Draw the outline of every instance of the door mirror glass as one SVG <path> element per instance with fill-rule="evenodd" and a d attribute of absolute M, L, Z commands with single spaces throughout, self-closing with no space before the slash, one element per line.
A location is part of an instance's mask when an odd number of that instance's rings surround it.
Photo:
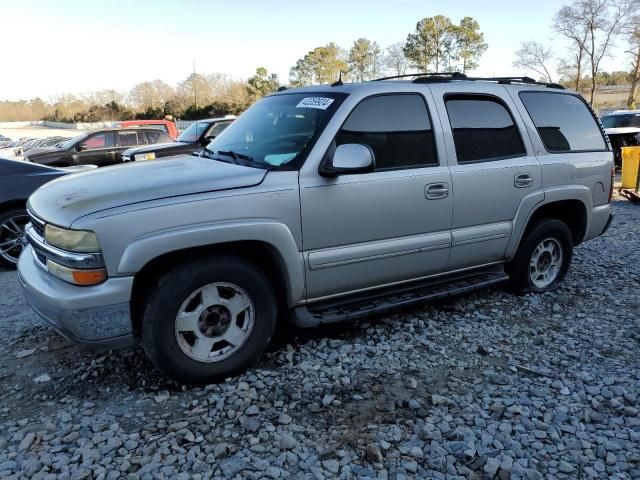
<path fill-rule="evenodd" d="M 374 157 L 371 149 L 367 146 L 360 144 L 342 144 L 337 147 L 329 164 L 324 167 L 321 172 L 324 176 L 335 176 L 343 174 L 347 174 L 362 173 L 372 171 L 374 166 Z"/>

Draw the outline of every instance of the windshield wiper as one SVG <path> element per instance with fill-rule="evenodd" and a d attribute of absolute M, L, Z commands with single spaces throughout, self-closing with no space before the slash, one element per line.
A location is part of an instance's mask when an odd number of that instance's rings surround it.
<path fill-rule="evenodd" d="M 203 156 L 214 160 L 223 162 L 227 163 L 236 164 L 236 162 L 232 160 L 225 159 L 215 155 L 214 153 L 210 151 L 205 148 L 206 149 L 203 149 L 199 156 Z"/>
<path fill-rule="evenodd" d="M 251 156 L 240 153 L 230 150 L 228 151 L 218 150 L 217 153 L 223 155 L 230 156 L 236 160 L 241 159 L 251 161 L 255 160 Z"/>

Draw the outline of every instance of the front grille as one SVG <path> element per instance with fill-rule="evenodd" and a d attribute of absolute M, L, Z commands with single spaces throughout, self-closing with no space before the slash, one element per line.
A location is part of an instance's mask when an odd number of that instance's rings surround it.
<path fill-rule="evenodd" d="M 28 212 L 30 217 L 33 228 L 38 235 L 43 238 L 45 233 L 44 230 L 45 226 L 45 222 L 40 219 L 30 212 Z"/>

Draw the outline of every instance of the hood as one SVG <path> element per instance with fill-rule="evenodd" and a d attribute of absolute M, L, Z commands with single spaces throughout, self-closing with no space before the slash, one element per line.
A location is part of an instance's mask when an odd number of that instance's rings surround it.
<path fill-rule="evenodd" d="M 35 147 L 25 151 L 25 156 L 27 156 L 44 153 L 59 152 L 61 151 L 61 149 L 53 147 Z"/>
<path fill-rule="evenodd" d="M 103 168 L 84 173 L 74 174 L 51 182 L 36 191 L 29 199 L 28 205 L 31 211 L 44 220 L 67 228 L 76 220 L 85 215 L 116 207 L 164 198 L 252 186 L 260 184 L 266 175 L 266 170 L 221 162 L 196 156 L 177 156 L 170 161 L 155 162 L 155 161 L 130 163 Z"/>
<path fill-rule="evenodd" d="M 619 127 L 615 128 L 606 128 L 604 132 L 608 135 L 614 135 L 629 134 L 640 133 L 640 127 Z"/>

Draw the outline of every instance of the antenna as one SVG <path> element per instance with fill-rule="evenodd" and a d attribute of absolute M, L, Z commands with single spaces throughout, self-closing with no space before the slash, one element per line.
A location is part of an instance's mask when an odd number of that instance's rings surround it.
<path fill-rule="evenodd" d="M 342 70 L 340 70 L 339 73 L 339 79 L 335 82 L 331 84 L 332 87 L 336 86 L 340 86 L 343 85 L 342 76 Z"/>

